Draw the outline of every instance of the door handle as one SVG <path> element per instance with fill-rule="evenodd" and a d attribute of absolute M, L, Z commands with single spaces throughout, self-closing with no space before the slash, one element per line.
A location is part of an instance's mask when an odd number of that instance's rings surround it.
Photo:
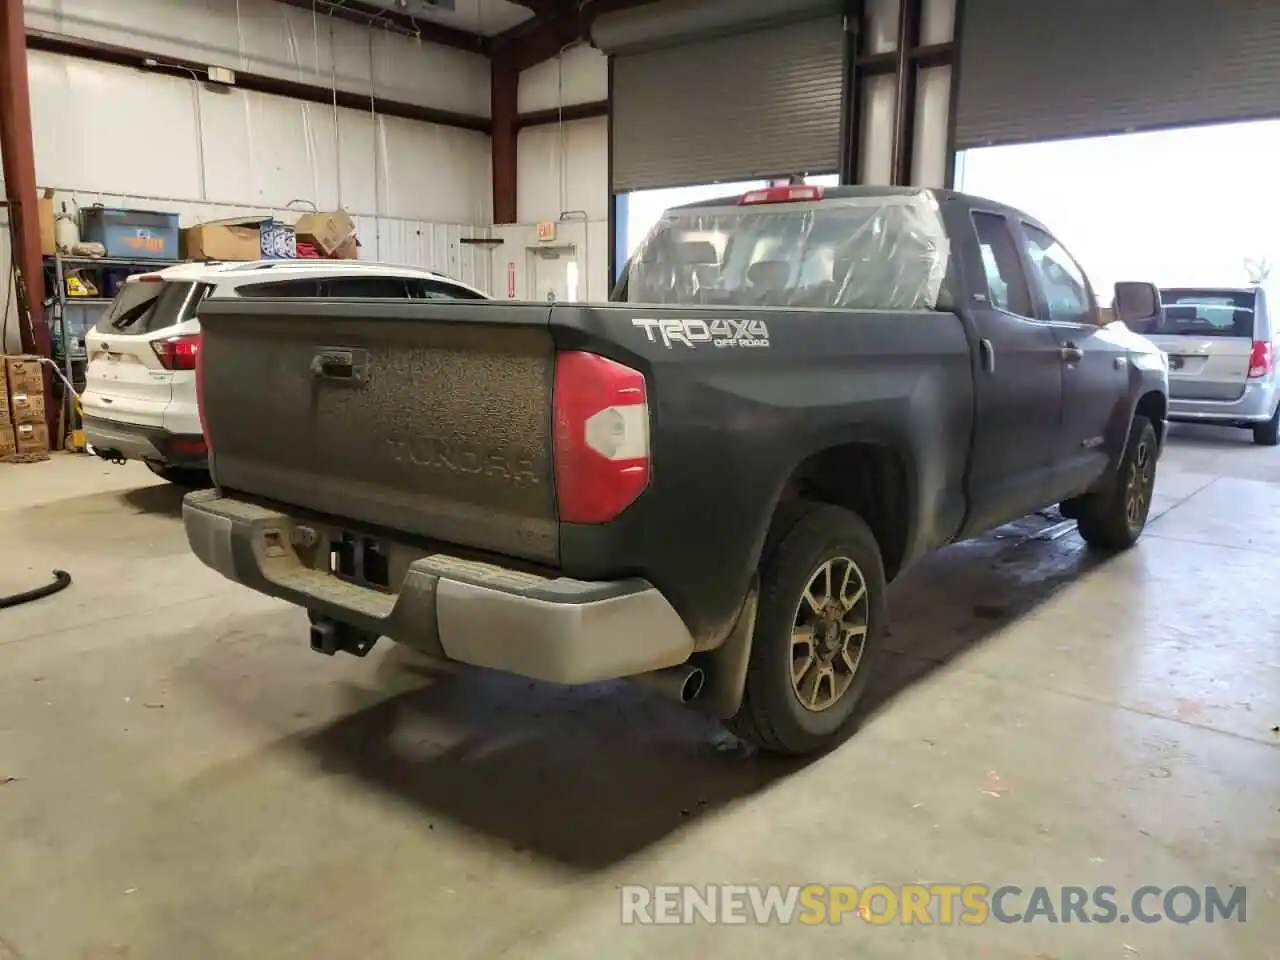
<path fill-rule="evenodd" d="M 313 357 L 310 366 L 312 372 L 315 377 L 346 382 L 358 382 L 363 380 L 368 361 L 368 352 L 364 350 L 340 348 L 320 348 Z"/>
<path fill-rule="evenodd" d="M 994 347 L 990 340 L 985 338 L 980 340 L 979 346 L 980 358 L 982 368 L 986 373 L 993 374 L 995 371 L 995 358 Z"/>
<path fill-rule="evenodd" d="M 1081 361 L 1084 355 L 1083 350 L 1073 343 L 1068 343 L 1061 347 L 1059 351 L 1062 360 L 1066 363 L 1073 363 Z"/>

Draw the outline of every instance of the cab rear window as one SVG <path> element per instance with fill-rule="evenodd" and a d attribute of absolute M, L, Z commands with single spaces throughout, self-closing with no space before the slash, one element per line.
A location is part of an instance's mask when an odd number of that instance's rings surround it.
<path fill-rule="evenodd" d="M 136 281 L 123 284 L 117 296 L 95 327 L 96 332 L 104 334 L 147 334 L 181 323 L 193 315 L 196 304 L 207 292 L 210 286 L 194 282 Z"/>
<path fill-rule="evenodd" d="M 707 205 L 670 210 L 656 225 L 632 259 L 615 298 L 657 304 L 929 310 L 937 306 L 948 268 L 949 242 L 936 202 L 930 192 L 828 198 L 817 202 Z"/>
<path fill-rule="evenodd" d="M 1163 310 L 1159 323 L 1147 333 L 1158 335 L 1182 335 L 1198 337 L 1229 337 L 1252 339 L 1254 332 L 1254 318 L 1256 297 L 1252 292 L 1240 291 L 1172 289 L 1161 291 Z"/>

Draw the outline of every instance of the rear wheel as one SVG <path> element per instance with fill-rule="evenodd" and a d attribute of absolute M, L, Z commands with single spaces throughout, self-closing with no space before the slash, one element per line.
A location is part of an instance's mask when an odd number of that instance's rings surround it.
<path fill-rule="evenodd" d="M 1116 475 L 1108 489 L 1079 498 L 1075 506 L 1080 534 L 1089 545 L 1108 550 L 1122 550 L 1131 547 L 1140 537 L 1149 516 L 1154 489 L 1159 448 L 1154 427 L 1146 417 L 1139 415 L 1134 418 L 1127 445 Z"/>
<path fill-rule="evenodd" d="M 879 548 L 872 532 L 857 514 L 828 505 L 806 504 L 805 509 L 781 511 L 760 571 L 760 597 L 742 705 L 728 725 L 736 734 L 771 752 L 796 756 L 816 752 L 838 742 L 867 685 L 885 618 L 885 576 Z M 778 523 L 790 524 L 788 529 L 776 530 Z"/>
<path fill-rule="evenodd" d="M 212 485 L 210 475 L 207 470 L 195 468 L 180 467 L 148 461 L 144 461 L 149 469 L 157 476 L 177 486 L 194 489 L 203 489 Z"/>
<path fill-rule="evenodd" d="M 1266 446 L 1275 446 L 1280 445 L 1280 406 L 1268 422 L 1255 425 L 1252 429 L 1254 444 Z"/>

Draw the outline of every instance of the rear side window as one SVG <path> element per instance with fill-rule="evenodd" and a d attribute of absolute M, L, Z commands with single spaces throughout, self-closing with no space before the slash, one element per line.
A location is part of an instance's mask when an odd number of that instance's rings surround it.
<path fill-rule="evenodd" d="M 408 299 L 409 292 L 405 279 L 398 277 L 360 276 L 356 277 L 330 277 L 322 283 L 325 296 L 340 298 L 382 299 Z"/>
<path fill-rule="evenodd" d="M 1171 289 L 1161 291 L 1163 314 L 1157 326 L 1146 332 L 1159 335 L 1182 335 L 1200 337 L 1235 337 L 1249 339 L 1253 338 L 1256 297 L 1254 293 L 1246 291 Z"/>
<path fill-rule="evenodd" d="M 1033 318 L 1034 314 L 1028 284 L 1016 243 L 1007 220 L 1001 215 L 975 211 L 972 216 L 986 278 L 989 302 L 994 308 L 1026 318 Z"/>
<path fill-rule="evenodd" d="M 241 285 L 234 292 L 242 297 L 285 298 L 300 298 L 317 297 L 321 295 L 320 281 L 316 279 L 301 279 Z"/>
<path fill-rule="evenodd" d="M 239 286 L 236 292 L 243 297 L 280 298 L 303 298 L 324 297 L 370 299 L 483 299 L 483 297 L 459 286 L 424 278 L 385 276 L 339 276 L 326 278 L 298 279 L 250 284 Z"/>
<path fill-rule="evenodd" d="M 127 334 L 140 335 L 158 331 L 182 322 L 194 314 L 196 305 L 211 289 L 210 285 L 193 282 L 162 282 L 136 281 L 123 284 L 117 296 L 94 328 L 97 333 L 114 335 Z"/>
<path fill-rule="evenodd" d="M 415 299 L 461 299 L 470 300 L 487 299 L 480 294 L 461 286 L 424 278 L 412 278 L 407 281 L 411 297 Z"/>

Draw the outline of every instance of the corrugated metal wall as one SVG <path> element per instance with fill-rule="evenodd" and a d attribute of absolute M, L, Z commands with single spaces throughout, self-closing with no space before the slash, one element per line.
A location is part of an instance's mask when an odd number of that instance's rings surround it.
<path fill-rule="evenodd" d="M 613 190 L 621 191 L 717 181 L 735 181 L 793 172 L 827 172 L 838 167 L 843 43 L 842 19 L 827 17 L 645 52 L 619 54 L 614 61 Z"/>
<path fill-rule="evenodd" d="M 1073 0 L 1069 3 L 1029 3 L 1024 0 L 965 0 L 955 139 L 959 148 L 1212 122 L 1280 116 L 1280 1 L 1263 0 Z"/>

